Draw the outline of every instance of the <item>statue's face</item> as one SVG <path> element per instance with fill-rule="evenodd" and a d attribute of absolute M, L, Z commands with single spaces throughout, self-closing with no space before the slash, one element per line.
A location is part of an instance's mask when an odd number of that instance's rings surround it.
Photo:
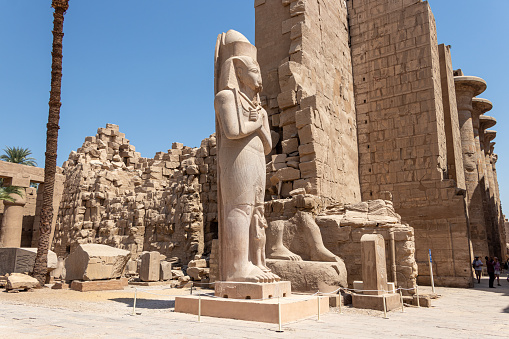
<path fill-rule="evenodd" d="M 252 64 L 242 67 L 239 73 L 239 77 L 243 84 L 251 89 L 256 92 L 260 92 L 262 89 L 262 81 L 260 69 L 256 63 L 252 63 Z"/>

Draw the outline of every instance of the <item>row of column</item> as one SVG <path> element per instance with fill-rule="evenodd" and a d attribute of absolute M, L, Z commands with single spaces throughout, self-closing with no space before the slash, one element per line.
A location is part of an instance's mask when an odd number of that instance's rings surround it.
<path fill-rule="evenodd" d="M 467 197 L 467 210 L 469 218 L 471 240 L 474 254 L 483 257 L 487 255 L 501 257 L 505 252 L 505 234 L 495 166 L 497 156 L 492 152 L 495 143 L 491 141 L 496 137 L 496 132 L 488 129 L 496 125 L 496 119 L 484 114 L 492 109 L 492 104 L 489 100 L 477 98 L 487 87 L 486 83 L 482 78 L 471 76 L 457 76 L 454 78 L 458 112 Z"/>

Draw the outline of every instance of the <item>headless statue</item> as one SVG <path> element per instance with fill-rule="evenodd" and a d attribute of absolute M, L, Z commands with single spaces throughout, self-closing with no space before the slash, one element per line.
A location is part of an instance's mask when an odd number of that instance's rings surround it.
<path fill-rule="evenodd" d="M 264 216 L 264 196 L 266 179 L 265 168 L 265 157 L 272 149 L 271 134 L 266 111 L 261 107 L 259 96 L 262 86 L 260 69 L 256 59 L 256 49 L 241 33 L 231 30 L 218 36 L 216 47 L 215 68 L 215 97 L 214 104 L 216 115 L 216 133 L 218 144 L 218 200 L 220 249 L 220 280 L 243 282 L 270 282 L 279 281 L 279 277 L 271 272 L 265 263 L 265 247 L 267 223 Z"/>

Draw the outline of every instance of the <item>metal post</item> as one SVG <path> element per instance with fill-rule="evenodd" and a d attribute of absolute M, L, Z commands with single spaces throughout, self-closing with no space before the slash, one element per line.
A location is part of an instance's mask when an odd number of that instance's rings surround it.
<path fill-rule="evenodd" d="M 404 312 L 404 306 L 402 292 L 401 287 L 399 287 L 400 298 L 401 304 L 402 312 Z"/>
<path fill-rule="evenodd" d="M 191 282 L 190 293 L 192 296 L 193 292 L 193 282 Z"/>
<path fill-rule="evenodd" d="M 418 285 L 416 285 L 416 294 L 417 302 L 417 306 L 420 307 L 420 300 L 418 290 Z"/>
<path fill-rule="evenodd" d="M 317 320 L 320 321 L 320 296 L 317 296 L 318 312 L 318 316 Z"/>
<path fill-rule="evenodd" d="M 284 331 L 282 329 L 281 312 L 281 307 L 280 298 L 278 294 L 278 321 L 279 327 L 278 331 L 275 331 L 280 333 Z"/>
<path fill-rule="evenodd" d="M 343 299 L 344 302 L 344 298 L 342 298 L 342 296 L 341 292 L 339 295 L 339 313 L 342 314 L 343 314 L 342 309 L 342 299 Z"/>
<path fill-rule="evenodd" d="M 387 313 L 386 300 L 386 296 L 384 293 L 383 298 L 383 304 L 384 314 L 384 318 L 387 319 Z"/>
<path fill-rule="evenodd" d="M 430 275 L 431 279 L 432 293 L 435 293 L 434 280 L 433 274 L 432 263 L 431 251 L 429 248 L 429 263 Z"/>
<path fill-rule="evenodd" d="M 201 294 L 199 294 L 198 307 L 198 322 L 201 322 Z"/>
<path fill-rule="evenodd" d="M 133 310 L 132 315 L 136 315 L 136 310 L 135 312 L 136 304 L 137 294 L 137 290 L 135 287 L 135 291 L 133 305 Z"/>

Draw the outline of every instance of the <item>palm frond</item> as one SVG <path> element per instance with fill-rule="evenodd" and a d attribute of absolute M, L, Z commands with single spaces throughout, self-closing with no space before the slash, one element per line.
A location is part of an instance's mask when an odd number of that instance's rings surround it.
<path fill-rule="evenodd" d="M 9 186 L 5 187 L 0 187 L 0 200 L 4 200 L 6 201 L 13 202 L 16 200 L 10 195 L 14 194 L 19 195 L 17 196 L 23 197 L 22 188 L 17 186 Z"/>
<path fill-rule="evenodd" d="M 28 148 L 16 147 L 11 147 L 7 146 L 3 150 L 5 154 L 0 155 L 0 160 L 15 163 L 22 164 L 30 166 L 38 166 L 34 158 L 28 156 L 33 153 Z"/>

